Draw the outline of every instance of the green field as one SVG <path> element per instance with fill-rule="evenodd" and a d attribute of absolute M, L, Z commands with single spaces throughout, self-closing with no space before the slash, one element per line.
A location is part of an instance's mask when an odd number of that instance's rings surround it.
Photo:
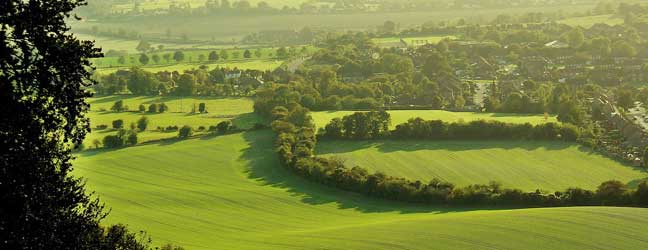
<path fill-rule="evenodd" d="M 648 221 L 648 209 L 629 208 L 589 207 L 505 210 L 433 208 L 371 199 L 310 183 L 292 175 L 279 165 L 272 148 L 274 134 L 268 130 L 203 139 L 195 139 L 168 144 L 155 144 L 113 151 L 94 151 L 81 154 L 75 163 L 75 175 L 85 177 L 89 189 L 95 191 L 112 211 L 106 223 L 126 222 L 134 230 L 145 230 L 153 236 L 156 244 L 172 242 L 191 250 L 224 249 L 391 249 L 414 249 L 418 250 L 443 249 L 648 249 L 648 232 L 644 229 Z"/>
<path fill-rule="evenodd" d="M 624 20 L 622 18 L 611 15 L 599 15 L 595 16 L 591 16 L 579 17 L 570 18 L 558 21 L 559 23 L 566 24 L 572 26 L 579 26 L 585 28 L 589 28 L 595 24 L 602 23 L 607 24 L 612 26 L 620 24 L 623 24 Z"/>
<path fill-rule="evenodd" d="M 426 43 L 435 44 L 444 39 L 454 40 L 458 38 L 455 36 L 418 36 L 416 37 L 403 37 L 402 39 L 406 42 L 408 46 L 412 46 L 423 45 Z M 385 44 L 391 44 L 400 42 L 401 37 L 387 37 L 385 38 L 376 38 L 372 40 L 379 46 Z M 418 42 L 420 41 L 426 41 L 424 42 Z"/>
<path fill-rule="evenodd" d="M 637 184 L 642 180 L 648 180 L 648 172 L 630 167 L 582 148 L 576 144 L 557 142 L 516 141 L 346 141 L 320 141 L 318 145 L 318 153 L 325 157 L 338 157 L 346 161 L 349 166 L 361 166 L 374 171 L 380 171 L 387 174 L 426 182 L 436 177 L 463 186 L 474 184 L 486 184 L 490 181 L 497 181 L 510 188 L 518 188 L 529 191 L 540 189 L 552 192 L 565 190 L 570 187 L 579 187 L 593 190 L 601 183 L 608 180 L 619 180 L 629 184 Z"/>
<path fill-rule="evenodd" d="M 126 127 L 135 122 L 143 115 L 148 117 L 150 121 L 147 131 L 138 133 L 139 143 L 159 139 L 177 137 L 177 132 L 159 132 L 154 130 L 158 127 L 191 125 L 196 129 L 200 126 L 207 128 L 225 120 L 232 120 L 235 125 L 241 128 L 250 128 L 256 123 L 263 122 L 261 118 L 254 114 L 252 108 L 253 100 L 243 98 L 188 98 L 166 97 L 144 97 L 122 96 L 108 96 L 88 99 L 92 110 L 88 113 L 93 131 L 86 137 L 84 144 L 89 148 L 95 138 L 101 140 L 107 135 L 116 134 L 115 130 L 111 129 L 101 130 L 94 129 L 98 125 L 104 124 L 111 127 L 112 121 L 122 118 Z M 135 112 L 123 112 L 117 113 L 109 110 L 116 100 L 123 100 L 130 110 L 137 110 L 139 105 L 143 104 L 148 108 L 148 104 L 164 102 L 169 108 L 169 112 L 158 114 L 154 114 Z M 203 102 L 207 105 L 208 114 L 189 114 L 193 106 Z"/>
<path fill-rule="evenodd" d="M 419 26 L 428 21 L 434 22 L 456 20 L 463 17 L 468 23 L 484 23 L 489 22 L 498 15 L 506 13 L 551 12 L 562 11 L 566 14 L 590 10 L 596 3 L 591 3 L 566 6 L 530 7 L 514 7 L 503 9 L 469 9 L 408 12 L 370 13 L 319 14 L 315 15 L 301 14 L 290 15 L 240 16 L 149 16 L 138 16 L 109 20 L 94 20 L 72 24 L 73 28 L 88 30 L 93 26 L 99 26 L 103 30 L 111 29 L 115 30 L 122 29 L 130 31 L 136 31 L 146 37 L 165 37 L 167 29 L 172 30 L 173 34 L 186 34 L 190 40 L 210 40 L 214 38 L 219 41 L 229 40 L 233 39 L 238 40 L 242 37 L 249 34 L 262 31 L 289 30 L 299 30 L 305 27 L 341 30 L 365 30 L 382 25 L 386 20 L 390 20 L 398 24 L 402 30 Z"/>
<path fill-rule="evenodd" d="M 204 7 L 206 0 L 153 0 L 151 1 L 147 1 L 140 4 L 140 9 L 144 10 L 163 9 L 168 9 L 170 4 L 174 3 L 181 4 L 187 3 L 191 5 L 192 8 Z M 276 8 L 280 8 L 284 6 L 295 7 L 299 7 L 306 0 L 250 0 L 248 1 L 252 6 L 256 6 L 260 2 L 265 2 Z M 134 4 L 117 4 L 113 6 L 112 11 L 115 12 L 129 11 L 133 9 Z"/>
<path fill-rule="evenodd" d="M 531 114 L 527 115 L 523 114 L 486 113 L 464 112 L 454 112 L 439 110 L 395 110 L 393 111 L 387 111 L 391 114 L 392 123 L 391 121 L 392 128 L 399 124 L 406 123 L 410 118 L 420 117 L 426 120 L 442 120 L 446 122 L 454 122 L 463 121 L 467 122 L 477 120 L 495 120 L 510 123 L 524 123 L 539 124 L 547 122 L 557 122 L 556 117 L 551 115 L 546 121 L 544 115 L 539 115 Z M 322 127 L 329 123 L 333 118 L 340 118 L 347 115 L 353 114 L 356 111 L 322 111 L 320 112 L 313 112 L 311 113 L 316 125 Z"/>
<path fill-rule="evenodd" d="M 226 63 L 187 63 L 163 65 L 154 65 L 152 66 L 148 65 L 140 68 L 153 73 L 163 71 L 175 71 L 182 72 L 186 70 L 197 69 L 201 66 L 206 66 L 210 69 L 219 68 L 217 67 L 234 69 L 235 68 L 243 70 L 247 69 L 264 71 L 269 70 L 273 70 L 281 66 L 285 62 L 280 60 L 249 60 L 245 61 L 241 60 L 242 61 L 230 61 Z M 109 67 L 107 68 L 100 68 L 96 70 L 97 73 L 103 75 L 113 73 L 120 69 L 127 70 L 131 67 Z"/>

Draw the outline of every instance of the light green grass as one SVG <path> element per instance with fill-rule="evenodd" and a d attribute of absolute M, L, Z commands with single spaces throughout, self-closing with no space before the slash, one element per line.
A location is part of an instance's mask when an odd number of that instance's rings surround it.
<path fill-rule="evenodd" d="M 558 21 L 559 23 L 566 24 L 572 26 L 579 26 L 584 28 L 588 28 L 596 24 L 602 23 L 607 24 L 612 26 L 622 24 L 624 22 L 623 18 L 618 17 L 611 15 L 599 15 L 595 16 L 591 16 L 579 17 L 570 18 Z"/>
<path fill-rule="evenodd" d="M 218 68 L 216 67 L 233 69 L 235 68 L 243 70 L 247 69 L 264 71 L 269 70 L 273 70 L 282 65 L 285 61 L 277 60 L 249 60 L 247 61 L 232 61 L 225 63 L 185 63 L 165 65 L 144 66 L 140 68 L 153 73 L 164 71 L 177 71 L 182 72 L 186 70 L 197 69 L 204 65 L 211 69 Z M 120 69 L 127 70 L 131 67 L 111 67 L 109 68 L 103 68 L 97 69 L 96 73 L 103 75 L 113 73 Z"/>
<path fill-rule="evenodd" d="M 168 242 L 182 245 L 188 250 L 303 249 L 329 249 L 333 250 L 364 249 L 384 250 L 407 249 L 417 250 L 446 249 L 648 249 L 648 232 L 644 229 L 648 221 L 648 209 L 599 207 L 504 210 L 432 208 L 371 199 L 312 184 L 294 176 L 279 165 L 272 148 L 274 134 L 268 130 L 203 139 L 195 139 L 168 144 L 140 146 L 114 151 L 83 153 L 75 163 L 75 174 L 86 178 L 88 190 L 94 190 L 112 211 L 105 223 L 126 223 L 134 230 L 147 230 L 158 245 Z"/>
<path fill-rule="evenodd" d="M 463 121 L 467 122 L 477 120 L 495 120 L 510 123 L 523 123 L 540 124 L 548 122 L 557 122 L 556 117 L 551 115 L 546 121 L 544 115 L 528 114 L 530 115 L 520 114 L 490 113 L 460 112 L 454 112 L 439 110 L 395 110 L 393 111 L 389 111 L 392 120 L 391 124 L 392 129 L 397 125 L 407 122 L 409 119 L 413 118 L 420 117 L 426 120 L 442 120 L 446 122 L 454 122 Z M 317 126 L 322 127 L 329 123 L 333 118 L 340 118 L 355 113 L 355 111 L 323 111 L 319 112 L 311 112 L 312 116 Z"/>
<path fill-rule="evenodd" d="M 463 186 L 474 184 L 486 184 L 491 181 L 501 182 L 505 187 L 516 188 L 531 191 L 538 189 L 549 191 L 562 191 L 570 187 L 579 187 L 593 190 L 604 181 L 617 180 L 630 184 L 638 184 L 640 180 L 648 179 L 648 172 L 624 165 L 583 148 L 576 144 L 559 142 L 515 141 L 343 141 L 320 141 L 318 145 L 318 153 L 325 157 L 338 157 L 346 161 L 349 166 L 361 166 L 373 171 L 380 171 L 387 174 L 427 182 L 433 178 L 438 178 Z"/>
<path fill-rule="evenodd" d="M 408 46 L 414 46 L 423 45 L 426 43 L 414 42 L 417 41 L 423 40 L 430 44 L 435 44 L 446 38 L 452 40 L 458 39 L 456 36 L 418 36 L 416 37 L 403 37 L 402 39 L 406 42 Z M 388 37 L 384 38 L 376 38 L 372 40 L 378 45 L 396 43 L 400 42 L 401 38 L 399 37 Z"/>
<path fill-rule="evenodd" d="M 357 13 L 304 15 L 262 15 L 224 16 L 220 15 L 206 16 L 150 16 L 128 17 L 113 20 L 78 22 L 73 24 L 74 28 L 89 29 L 93 26 L 99 26 L 104 30 L 109 29 L 116 30 L 120 28 L 129 31 L 137 31 L 145 37 L 165 37 L 167 28 L 172 30 L 174 35 L 185 34 L 192 40 L 209 40 L 213 38 L 219 41 L 240 40 L 243 36 L 260 31 L 289 30 L 298 30 L 307 26 L 341 31 L 354 30 L 363 30 L 381 25 L 388 19 L 400 25 L 401 30 L 418 26 L 428 21 L 455 20 L 462 18 L 471 23 L 484 23 L 488 22 L 497 16 L 506 13 L 513 14 L 533 12 L 548 12 L 563 11 L 567 13 L 590 10 L 596 2 L 576 5 L 540 7 L 536 6 L 516 7 L 501 9 L 474 9 L 426 11 L 410 12 L 372 13 Z"/>
<path fill-rule="evenodd" d="M 129 128 L 131 123 L 135 123 L 142 115 L 148 117 L 150 122 L 147 131 L 138 133 L 138 142 L 143 142 L 167 138 L 177 137 L 177 132 L 161 132 L 155 131 L 157 127 L 178 126 L 190 125 L 196 129 L 200 126 L 208 128 L 226 120 L 231 120 L 237 126 L 241 128 L 250 128 L 256 123 L 263 123 L 262 119 L 253 113 L 253 100 L 245 98 L 187 98 L 165 97 L 144 97 L 122 96 L 107 96 L 103 97 L 90 99 L 91 111 L 88 115 L 93 131 L 83 140 L 87 148 L 92 146 L 92 142 L 96 139 L 101 141 L 105 136 L 118 133 L 114 129 L 99 130 L 95 129 L 97 125 L 105 125 L 112 128 L 112 121 L 120 119 L 124 120 L 125 127 Z M 130 110 L 138 110 L 139 105 L 144 104 L 147 109 L 149 104 L 163 102 L 170 108 L 169 112 L 158 114 L 131 112 L 123 112 L 117 113 L 109 110 L 116 100 L 123 100 Z M 206 104 L 209 114 L 190 114 L 194 104 L 198 106 L 202 101 Z"/>

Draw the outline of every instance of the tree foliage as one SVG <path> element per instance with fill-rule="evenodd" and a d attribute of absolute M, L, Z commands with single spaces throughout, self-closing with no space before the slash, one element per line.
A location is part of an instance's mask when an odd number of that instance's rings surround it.
<path fill-rule="evenodd" d="M 75 8 L 85 4 L 83 0 L 61 0 L 57 1 L 39 0 L 24 1 L 18 0 L 2 0 L 0 4 L 0 104 L 0 201 L 0 249 L 142 249 L 146 246 L 135 240 L 128 247 L 107 241 L 105 231 L 98 225 L 105 214 L 99 201 L 88 196 L 82 181 L 70 175 L 72 145 L 80 145 L 89 130 L 89 122 L 85 115 L 89 108 L 85 100 L 92 95 L 85 89 L 92 83 L 90 70 L 92 66 L 89 59 L 100 57 L 100 50 L 95 48 L 93 42 L 79 40 L 69 33 L 65 22 Z"/>

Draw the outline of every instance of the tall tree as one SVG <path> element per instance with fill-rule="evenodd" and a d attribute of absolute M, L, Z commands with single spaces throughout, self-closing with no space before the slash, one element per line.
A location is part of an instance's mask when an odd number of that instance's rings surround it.
<path fill-rule="evenodd" d="M 80 145 L 89 130 L 89 120 L 84 116 L 90 106 L 84 101 L 92 95 L 85 89 L 93 82 L 89 70 L 93 67 L 89 59 L 100 57 L 102 53 L 89 41 L 81 41 L 68 32 L 70 28 L 64 22 L 75 8 L 87 3 L 83 0 L 2 0 L 0 4 L 0 115 L 0 205 L 0 249 L 137 249 L 117 242 L 108 247 L 105 232 L 98 224 L 104 215 L 99 201 L 88 196 L 82 181 L 70 175 L 73 145 Z"/>

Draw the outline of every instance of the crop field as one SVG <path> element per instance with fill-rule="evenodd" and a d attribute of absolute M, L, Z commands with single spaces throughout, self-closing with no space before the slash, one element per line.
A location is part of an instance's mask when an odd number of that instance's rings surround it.
<path fill-rule="evenodd" d="M 548 122 L 557 122 L 556 117 L 552 116 L 547 117 L 547 119 L 542 115 L 507 114 L 505 113 L 486 113 L 464 112 L 454 112 L 439 110 L 394 110 L 388 111 L 391 115 L 392 123 L 391 121 L 392 128 L 399 124 L 405 123 L 412 118 L 420 117 L 426 120 L 442 120 L 446 122 L 454 122 L 463 121 L 467 122 L 477 120 L 495 120 L 510 123 L 523 123 L 540 124 Z M 322 127 L 329 123 L 333 118 L 340 118 L 355 113 L 355 111 L 323 111 L 319 112 L 311 112 L 312 116 L 316 125 Z"/>
<path fill-rule="evenodd" d="M 444 39 L 454 40 L 458 38 L 455 36 L 418 36 L 416 37 L 402 37 L 402 41 L 403 40 L 410 46 L 423 45 L 427 43 L 431 44 L 435 44 Z M 380 45 L 396 43 L 400 42 L 401 37 L 386 37 L 384 38 L 377 38 L 373 39 L 374 43 L 380 46 Z"/>
<path fill-rule="evenodd" d="M 147 131 L 138 133 L 139 143 L 159 139 L 177 137 L 178 132 L 156 132 L 157 127 L 178 126 L 189 125 L 196 129 L 200 126 L 208 128 L 226 120 L 231 120 L 237 126 L 241 128 L 250 128 L 256 123 L 260 123 L 264 121 L 252 112 L 253 100 L 241 98 L 186 98 L 164 97 L 143 97 L 121 96 L 108 96 L 103 97 L 90 99 L 91 111 L 88 115 L 93 129 L 84 142 L 87 148 L 92 147 L 92 142 L 96 139 L 101 140 L 107 135 L 116 134 L 116 130 L 111 129 L 112 121 L 120 119 L 124 120 L 124 127 L 129 128 L 130 124 L 136 122 L 140 117 L 145 116 L 149 118 L 149 123 Z M 147 108 L 150 104 L 164 102 L 169 108 L 168 112 L 157 114 L 134 112 L 111 112 L 110 107 L 118 100 L 123 100 L 130 110 L 138 110 L 139 104 L 144 104 Z M 208 114 L 189 114 L 195 103 L 196 107 L 201 101 L 206 104 Z M 96 125 L 107 125 L 110 129 L 100 130 L 96 129 Z"/>
<path fill-rule="evenodd" d="M 99 26 L 103 29 L 137 31 L 145 37 L 164 37 L 168 28 L 175 34 L 186 34 L 191 40 L 209 40 L 213 38 L 217 40 L 225 40 L 238 39 L 249 34 L 262 31 L 285 30 L 298 30 L 304 27 L 333 29 L 338 30 L 360 30 L 373 29 L 383 24 L 386 20 L 390 20 L 400 25 L 401 29 L 411 28 L 429 21 L 452 20 L 463 18 L 468 22 L 479 23 L 487 22 L 503 13 L 553 12 L 560 11 L 579 12 L 591 9 L 596 3 L 566 6 L 534 7 L 514 7 L 503 9 L 477 9 L 428 11 L 412 12 L 370 13 L 330 14 L 309 15 L 305 14 L 284 15 L 248 16 L 193 16 L 189 17 L 155 16 L 127 17 L 118 20 L 104 21 L 91 21 L 74 23 L 72 27 L 89 30 L 93 26 Z"/>
<path fill-rule="evenodd" d="M 487 184 L 491 181 L 501 182 L 505 187 L 522 189 L 526 191 L 532 191 L 538 189 L 549 191 L 561 191 L 571 187 L 579 187 L 593 190 L 604 181 L 617 180 L 630 184 L 637 184 L 642 180 L 648 180 L 648 171 L 630 167 L 582 148 L 577 144 L 557 142 L 524 141 L 352 141 L 320 141 L 318 145 L 318 155 L 339 157 L 347 162 L 349 166 L 361 166 L 374 171 L 380 171 L 387 174 L 427 182 L 433 178 L 438 178 L 463 186 L 474 184 Z"/>
<path fill-rule="evenodd" d="M 572 26 L 579 26 L 584 28 L 588 28 L 596 24 L 600 23 L 604 23 L 612 26 L 620 24 L 623 24 L 624 20 L 623 18 L 611 15 L 599 15 L 595 16 L 591 16 L 579 17 L 570 18 L 559 21 L 559 23 L 566 24 Z"/>
<path fill-rule="evenodd" d="M 174 243 L 193 250 L 222 249 L 391 249 L 413 249 L 417 250 L 442 249 L 648 249 L 646 225 L 648 221 L 648 210 L 636 208 L 585 207 L 532 209 L 438 208 L 375 200 L 310 183 L 293 175 L 279 165 L 272 147 L 274 135 L 271 131 L 257 131 L 210 138 L 181 141 L 171 144 L 156 144 L 111 151 L 89 151 L 77 155 L 74 174 L 86 178 L 89 190 L 93 190 L 112 211 L 105 223 L 127 222 L 132 230 L 145 230 L 154 237 L 155 244 Z"/>

